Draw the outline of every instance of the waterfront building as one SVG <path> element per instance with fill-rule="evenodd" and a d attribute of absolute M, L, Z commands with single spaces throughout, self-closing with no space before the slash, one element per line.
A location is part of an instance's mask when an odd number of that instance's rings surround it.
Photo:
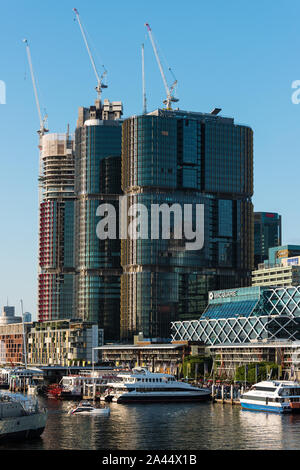
<path fill-rule="evenodd" d="M 74 248 L 74 202 L 75 198 L 74 187 L 74 145 L 73 138 L 68 133 L 64 134 L 51 133 L 43 135 L 41 139 L 40 166 L 40 175 L 39 180 L 40 190 L 39 213 L 39 262 L 38 285 L 38 317 L 39 321 L 53 320 L 67 318 L 74 310 L 75 269 Z"/>
<path fill-rule="evenodd" d="M 124 121 L 122 135 L 122 188 L 129 205 L 136 203 L 145 205 L 150 213 L 151 204 L 167 204 L 170 209 L 173 204 L 179 204 L 183 209 L 185 204 L 204 204 L 204 245 L 202 249 L 187 250 L 184 237 L 175 239 L 175 221 L 171 218 L 171 239 L 164 239 L 161 235 L 155 240 L 141 238 L 122 240 L 121 261 L 123 272 L 121 280 L 121 340 L 129 342 L 141 330 L 146 337 L 170 338 L 170 321 L 198 318 L 206 308 L 208 291 L 250 285 L 253 266 L 253 209 L 251 199 L 253 191 L 253 133 L 250 127 L 235 124 L 233 119 L 211 114 L 189 112 L 180 110 L 168 111 L 159 109 L 146 115 L 132 117 Z M 195 213 L 190 221 L 195 228 Z"/>
<path fill-rule="evenodd" d="M 240 344 L 222 344 L 209 346 L 208 349 L 214 361 L 215 371 L 216 376 L 221 376 L 233 379 L 238 367 L 255 363 L 258 364 L 264 362 L 274 363 L 278 365 L 279 371 L 279 376 L 286 380 L 300 380 L 300 341 L 276 340 L 278 341 L 259 341 Z"/>
<path fill-rule="evenodd" d="M 0 323 L 0 364 L 4 366 L 11 366 L 24 364 L 24 355 L 23 332 L 23 325 L 20 318 L 18 323 L 12 322 L 4 323 Z"/>
<path fill-rule="evenodd" d="M 208 345 L 244 343 L 265 339 L 270 341 L 278 339 L 300 340 L 300 285 L 287 287 L 263 287 L 259 286 L 244 288 L 210 292 L 208 306 L 199 320 L 172 322 L 172 340 L 178 340 L 201 341 Z"/>
<path fill-rule="evenodd" d="M 56 365 L 58 366 L 87 365 L 97 361 L 97 356 L 93 352 L 93 348 L 102 345 L 104 341 L 103 330 L 99 329 L 97 324 L 75 320 L 57 320 L 59 321 L 36 322 L 29 328 L 26 335 L 28 364 L 38 366 Z"/>
<path fill-rule="evenodd" d="M 261 263 L 268 259 L 268 252 L 269 248 L 274 247 L 281 245 L 282 231 L 281 221 L 281 217 L 278 213 L 264 212 L 254 212 L 254 265 L 257 266 Z"/>
<path fill-rule="evenodd" d="M 289 258 L 280 258 L 281 264 L 270 265 L 266 264 L 261 264 L 257 269 L 252 272 L 252 285 L 255 286 L 299 286 L 300 284 L 300 256 Z"/>
<path fill-rule="evenodd" d="M 199 343 L 195 344 L 187 341 L 163 343 L 158 343 L 145 340 L 140 343 L 132 344 L 108 344 L 98 348 L 99 354 L 102 362 L 107 362 L 123 368 L 132 368 L 138 366 L 145 367 L 154 372 L 163 372 L 176 375 L 181 367 L 185 357 L 189 355 L 203 355 L 205 351 L 204 345 Z"/>
<path fill-rule="evenodd" d="M 119 196 L 121 192 L 121 118 L 123 110 L 122 103 L 105 100 L 103 104 L 98 100 L 89 108 L 79 108 L 79 112 L 75 137 L 76 156 L 75 161 L 75 186 L 76 198 L 75 225 L 76 277 L 76 318 L 96 323 L 105 330 L 105 341 L 118 340 L 120 333 L 120 278 L 121 274 L 120 257 L 120 239 L 110 239 L 100 240 L 97 235 L 96 228 L 100 218 L 96 213 L 98 206 L 105 203 L 112 204 L 115 208 L 118 215 Z"/>

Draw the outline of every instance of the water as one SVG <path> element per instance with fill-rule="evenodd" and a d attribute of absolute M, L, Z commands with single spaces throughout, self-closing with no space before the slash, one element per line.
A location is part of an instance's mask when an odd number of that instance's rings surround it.
<path fill-rule="evenodd" d="M 47 426 L 41 438 L 33 441 L 1 445 L 0 449 L 76 449 L 95 450 L 99 449 L 124 450 L 133 450 L 137 449 L 148 450 L 154 449 L 171 450 L 200 450 L 207 449 L 211 450 L 222 449 L 232 450 L 243 449 L 300 449 L 300 415 L 280 415 L 260 412 L 242 411 L 238 406 L 234 406 L 208 403 L 164 404 L 132 404 L 128 405 L 114 404 L 109 404 L 111 411 L 110 416 L 88 416 L 68 415 L 68 408 L 75 406 L 74 402 L 41 399 L 41 404 L 47 407 L 49 412 Z"/>

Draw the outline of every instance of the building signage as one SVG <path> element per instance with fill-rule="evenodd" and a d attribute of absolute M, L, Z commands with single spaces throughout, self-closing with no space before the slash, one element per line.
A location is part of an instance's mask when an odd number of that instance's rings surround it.
<path fill-rule="evenodd" d="M 221 299 L 231 297 L 235 297 L 239 294 L 238 293 L 237 291 L 226 291 L 222 292 L 210 292 L 209 295 L 209 300 Z"/>
<path fill-rule="evenodd" d="M 296 258 L 287 258 L 286 261 L 287 265 L 299 265 L 299 257 L 294 257 Z"/>

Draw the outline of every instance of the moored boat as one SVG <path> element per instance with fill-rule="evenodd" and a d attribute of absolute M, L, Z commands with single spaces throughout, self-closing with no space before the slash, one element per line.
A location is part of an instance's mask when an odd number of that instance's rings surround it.
<path fill-rule="evenodd" d="M 0 395 L 0 442 L 3 440 L 28 439 L 40 436 L 43 432 L 46 425 L 47 417 L 47 411 L 44 409 L 40 409 L 37 400 L 35 403 L 29 400 L 23 402 L 19 396 L 11 395 Z"/>
<path fill-rule="evenodd" d="M 285 413 L 294 411 L 300 409 L 300 384 L 292 381 L 269 380 L 267 381 L 263 381 L 256 384 L 240 398 L 240 402 L 243 409 L 257 411 L 262 411 L 280 413 Z"/>
<path fill-rule="evenodd" d="M 113 382 L 107 384 L 108 388 L 105 396 L 105 400 L 120 403 L 145 402 L 177 402 L 200 401 L 205 401 L 210 399 L 211 395 L 210 389 L 196 387 L 184 382 L 177 381 L 174 376 L 162 373 L 151 373 L 145 368 L 136 368 L 131 372 L 117 374 L 117 381 Z"/>
<path fill-rule="evenodd" d="M 91 403 L 85 401 L 81 402 L 80 402 L 78 406 L 74 408 L 69 411 L 69 414 L 74 415 L 74 414 L 87 415 L 101 415 L 108 416 L 110 413 L 110 409 L 107 407 L 96 407 L 91 404 Z"/>

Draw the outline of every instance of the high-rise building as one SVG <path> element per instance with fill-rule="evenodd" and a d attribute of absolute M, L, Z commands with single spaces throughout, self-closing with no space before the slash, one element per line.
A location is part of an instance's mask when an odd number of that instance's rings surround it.
<path fill-rule="evenodd" d="M 98 206 L 105 203 L 114 205 L 118 214 L 119 196 L 121 192 L 121 118 L 123 110 L 121 102 L 110 102 L 105 99 L 103 105 L 98 99 L 93 107 L 87 108 L 80 108 L 75 137 L 76 158 L 75 162 L 76 220 L 75 229 L 76 273 L 76 317 L 86 321 L 98 323 L 99 327 L 104 329 L 104 336 L 106 341 L 119 339 L 120 325 L 120 277 L 121 273 L 120 258 L 120 241 L 116 239 L 110 239 L 102 240 L 98 238 L 96 231 L 97 224 L 100 219 L 96 214 Z"/>
<path fill-rule="evenodd" d="M 123 269 L 121 284 L 121 339 L 129 342 L 134 335 L 142 331 L 145 337 L 170 338 L 170 321 L 198 318 L 205 309 L 209 290 L 220 289 L 250 285 L 253 262 L 253 209 L 251 199 L 253 191 L 253 133 L 250 127 L 235 124 L 233 119 L 219 116 L 214 112 L 209 114 L 180 111 L 168 111 L 160 109 L 146 115 L 132 117 L 124 121 L 122 136 L 122 188 L 129 206 L 133 203 L 144 204 L 150 213 L 152 204 L 179 204 L 184 211 L 184 204 L 204 204 L 204 247 L 200 250 L 187 250 L 184 237 L 176 239 L 174 217 L 171 221 L 171 239 L 164 239 L 161 234 L 156 240 L 143 238 L 122 240 L 121 261 Z M 194 211 L 192 218 L 194 228 L 196 223 Z"/>
<path fill-rule="evenodd" d="M 283 258 L 290 258 L 296 256 L 300 256 L 300 245 L 291 245 L 287 244 L 289 245 L 274 246 L 276 247 L 269 248 L 269 253 L 268 260 L 263 263 L 270 267 L 281 264 Z"/>
<path fill-rule="evenodd" d="M 41 139 L 40 203 L 39 212 L 39 263 L 38 286 L 38 321 L 62 319 L 73 317 L 74 308 L 75 265 L 74 252 L 74 202 L 75 198 L 74 187 L 74 158 L 73 139 L 68 133 L 64 134 L 54 133 L 43 135 Z"/>
<path fill-rule="evenodd" d="M 274 247 L 281 245 L 282 230 L 281 223 L 281 217 L 278 213 L 264 212 L 254 212 L 254 262 L 255 266 L 263 262 L 268 259 L 268 252 L 269 248 Z"/>

